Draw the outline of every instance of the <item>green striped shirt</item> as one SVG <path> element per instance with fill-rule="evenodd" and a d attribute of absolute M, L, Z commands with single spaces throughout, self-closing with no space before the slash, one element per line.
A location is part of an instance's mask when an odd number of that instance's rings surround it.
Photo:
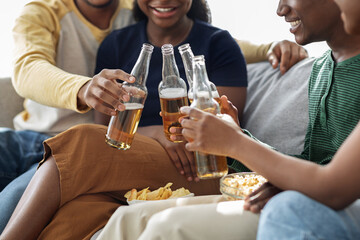
<path fill-rule="evenodd" d="M 335 63 L 331 55 L 331 49 L 321 57 L 317 59 L 314 63 L 310 77 L 308 90 L 309 102 L 309 122 L 305 140 L 304 149 L 302 153 L 296 157 L 312 161 L 319 164 L 327 164 L 332 158 L 340 146 L 359 122 L 360 118 L 360 55 L 348 59 L 339 63 Z M 242 171 L 247 170 L 239 161 L 229 161 L 231 167 L 238 171 Z"/>

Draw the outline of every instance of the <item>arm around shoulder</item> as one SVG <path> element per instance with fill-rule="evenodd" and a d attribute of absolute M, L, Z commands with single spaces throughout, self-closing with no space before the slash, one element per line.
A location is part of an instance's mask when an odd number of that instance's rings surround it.
<path fill-rule="evenodd" d="M 264 61 L 267 61 L 267 53 L 270 48 L 272 43 L 266 44 L 259 44 L 261 45 L 254 44 L 248 41 L 241 40 L 235 39 L 236 43 L 237 42 L 241 49 L 245 58 L 247 64 Z"/>

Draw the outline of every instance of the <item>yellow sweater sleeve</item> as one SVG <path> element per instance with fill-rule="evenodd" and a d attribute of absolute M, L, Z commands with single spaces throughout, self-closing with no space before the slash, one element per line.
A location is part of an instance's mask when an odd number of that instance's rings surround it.
<path fill-rule="evenodd" d="M 55 10 L 62 11 L 67 8 L 59 6 L 59 8 L 54 10 L 40 2 L 33 2 L 26 5 L 21 14 L 17 19 L 13 31 L 13 36 L 15 45 L 14 60 L 14 70 L 12 79 L 14 87 L 18 93 L 22 97 L 31 99 L 41 104 L 54 107 L 70 109 L 79 112 L 84 112 L 90 109 L 81 110 L 77 109 L 77 94 L 80 89 L 90 78 L 66 72 L 55 66 L 56 48 L 58 41 L 60 31 L 60 27 L 58 15 L 61 14 Z"/>
<path fill-rule="evenodd" d="M 271 46 L 272 43 L 266 44 L 257 45 L 249 42 L 247 41 L 239 40 L 235 39 L 239 45 L 244 55 L 245 59 L 248 64 L 267 60 L 267 56 L 266 55 Z"/>

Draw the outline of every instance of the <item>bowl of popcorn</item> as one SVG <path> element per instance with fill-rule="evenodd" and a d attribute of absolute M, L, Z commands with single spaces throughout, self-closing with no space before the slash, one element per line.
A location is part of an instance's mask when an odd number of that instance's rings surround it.
<path fill-rule="evenodd" d="M 245 197 L 261 186 L 261 185 L 268 181 L 264 177 L 254 172 L 242 172 L 240 173 L 235 173 L 224 176 L 220 179 L 220 191 L 224 197 L 228 200 L 240 200 L 245 199 Z"/>

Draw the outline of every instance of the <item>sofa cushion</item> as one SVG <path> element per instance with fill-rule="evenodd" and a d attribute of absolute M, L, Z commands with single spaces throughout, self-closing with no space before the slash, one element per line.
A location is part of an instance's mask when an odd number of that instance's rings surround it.
<path fill-rule="evenodd" d="M 10 77 L 8 78 L 0 78 L 0 94 L 1 98 L 0 103 L 0 127 L 6 127 L 13 128 L 13 120 L 14 116 L 23 110 L 23 98 L 20 97 L 15 91 L 13 87 L 11 82 L 11 78 Z"/>
<path fill-rule="evenodd" d="M 242 121 L 242 127 L 248 130 L 256 137 L 260 140 L 274 147 L 283 153 L 292 154 L 299 154 L 303 149 L 308 120 L 308 81 L 314 60 L 313 58 L 307 58 L 293 66 L 289 71 L 282 75 L 278 69 L 273 69 L 268 62 L 257 63 L 248 65 L 248 87 L 247 100 Z"/>

